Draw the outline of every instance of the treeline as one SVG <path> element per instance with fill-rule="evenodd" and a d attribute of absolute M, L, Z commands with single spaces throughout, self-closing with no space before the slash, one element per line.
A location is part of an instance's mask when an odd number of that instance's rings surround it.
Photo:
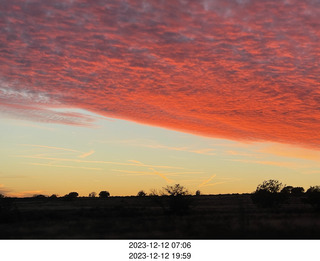
<path fill-rule="evenodd" d="M 272 208 L 281 206 L 283 204 L 288 203 L 289 199 L 295 198 L 299 199 L 301 203 L 305 203 L 310 204 L 317 209 L 320 210 L 320 186 L 312 186 L 305 192 L 304 187 L 295 187 L 291 186 L 283 185 L 280 181 L 271 179 L 264 182 L 258 185 L 255 191 L 251 194 L 251 198 L 254 204 L 260 207 L 265 208 Z"/>
<path fill-rule="evenodd" d="M 151 189 L 151 191 L 148 195 L 145 191 L 141 190 L 137 193 L 136 197 L 155 196 L 190 196 L 191 194 L 185 187 L 180 185 L 181 184 L 176 184 L 173 186 L 167 186 L 162 188 L 162 190 Z M 57 194 L 53 194 L 50 196 L 48 196 L 40 194 L 36 194 L 31 197 L 33 198 L 53 198 L 51 199 L 59 198 L 74 199 L 79 197 L 79 193 L 77 192 L 71 192 L 61 197 L 60 198 Z M 88 197 L 91 198 L 97 198 L 95 197 L 103 198 L 107 198 L 111 196 L 110 192 L 105 190 L 106 191 L 102 191 L 98 194 L 94 192 L 89 193 Z M 195 194 L 195 195 L 199 196 L 201 191 L 197 190 Z M 5 196 L 2 194 L 0 194 L 0 198 L 4 198 Z"/>
<path fill-rule="evenodd" d="M 310 204 L 317 209 L 320 210 L 320 186 L 311 186 L 307 191 L 302 187 L 296 187 L 284 185 L 279 181 L 277 180 L 270 179 L 258 185 L 255 191 L 251 195 L 252 202 L 259 207 L 264 208 L 275 208 L 287 203 L 294 198 L 300 200 L 300 202 Z M 137 193 L 136 197 L 170 197 L 170 209 L 179 208 L 189 208 L 190 202 L 190 197 L 192 194 L 183 186 L 176 184 L 172 186 L 167 186 L 158 191 L 153 188 L 149 194 L 142 190 Z M 77 192 L 71 192 L 59 198 L 56 194 L 50 196 L 40 195 L 35 195 L 31 198 L 40 199 L 53 199 L 60 198 L 70 200 L 78 198 L 80 194 Z M 88 198 L 106 198 L 110 197 L 109 191 L 105 190 L 99 193 L 93 192 L 89 193 Z M 200 190 L 198 190 L 192 195 L 196 196 L 200 196 L 201 194 Z M 9 198 L 1 194 L 0 193 L 0 198 Z M 157 201 L 161 203 L 160 199 L 153 199 Z"/>

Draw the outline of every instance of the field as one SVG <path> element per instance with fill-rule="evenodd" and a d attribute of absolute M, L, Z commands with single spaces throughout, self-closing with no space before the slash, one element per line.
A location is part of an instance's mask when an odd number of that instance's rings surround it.
<path fill-rule="evenodd" d="M 5 239 L 306 239 L 320 239 L 320 213 L 309 205 L 302 203 L 300 198 L 293 197 L 286 203 L 277 208 L 258 208 L 252 202 L 249 194 L 233 195 L 217 195 L 185 196 L 172 204 L 170 197 L 120 197 L 98 198 L 78 198 L 72 199 L 58 198 L 54 199 L 46 198 L 5 198 L 0 200 L 0 238 Z"/>

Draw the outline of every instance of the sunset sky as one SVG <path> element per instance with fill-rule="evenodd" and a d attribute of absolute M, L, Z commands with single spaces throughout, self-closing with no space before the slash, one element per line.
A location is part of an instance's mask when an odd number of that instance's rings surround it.
<path fill-rule="evenodd" d="M 182 0 L 178 1 L 140 0 L 60 0 L 0 0 L 0 7 L 0 163 L 0 193 L 10 196 L 50 195 L 55 193 L 61 196 L 75 190 L 83 197 L 94 191 L 108 190 L 111 195 L 136 195 L 139 190 L 148 191 L 177 183 L 185 186 L 193 193 L 198 189 L 205 194 L 253 192 L 258 184 L 267 179 L 277 179 L 288 185 L 308 187 L 320 183 L 320 2 L 312 0 L 255 1 L 251 0 Z"/>

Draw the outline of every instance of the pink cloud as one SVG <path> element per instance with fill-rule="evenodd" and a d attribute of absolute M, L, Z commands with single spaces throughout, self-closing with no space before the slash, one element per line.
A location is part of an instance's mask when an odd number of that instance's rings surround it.
<path fill-rule="evenodd" d="M 316 1 L 238 1 L 234 0 L 200 1 L 94 1 L 78 0 L 74 1 L 4 0 L 0 4 L 2 14 L 0 18 L 0 111 L 31 120 L 69 124 L 90 125 L 93 119 L 78 114 L 66 115 L 51 108 L 78 108 L 104 115 L 201 135 L 247 141 L 269 141 L 293 144 L 320 149 L 320 85 L 320 45 L 320 3 Z"/>

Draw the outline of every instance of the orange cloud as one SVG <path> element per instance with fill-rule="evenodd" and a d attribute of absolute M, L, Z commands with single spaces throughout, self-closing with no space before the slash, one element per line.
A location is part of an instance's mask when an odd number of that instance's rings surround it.
<path fill-rule="evenodd" d="M 293 146 L 277 145 L 271 145 L 266 147 L 260 150 L 264 153 L 269 153 L 275 155 L 284 157 L 301 159 L 310 160 L 318 162 L 320 161 L 320 152 L 318 151 L 308 149 L 292 147 Z"/>
<path fill-rule="evenodd" d="M 94 150 L 90 150 L 89 152 L 81 154 L 81 155 L 77 157 L 81 158 L 85 158 L 95 153 L 95 151 Z"/>
<path fill-rule="evenodd" d="M 112 0 L 108 2 L 80 0 L 70 1 L 2 0 L 0 24 L 0 113 L 28 120 L 88 126 L 92 126 L 94 118 L 80 113 L 57 111 L 56 108 L 77 108 L 87 110 L 104 116 L 124 119 L 200 135 L 246 141 L 269 141 L 300 145 L 320 149 L 320 85 L 320 42 L 319 2 L 310 0 L 274 1 L 239 1 L 235 0 L 165 1 L 152 0 L 145 2 L 130 0 L 120 1 Z"/>

